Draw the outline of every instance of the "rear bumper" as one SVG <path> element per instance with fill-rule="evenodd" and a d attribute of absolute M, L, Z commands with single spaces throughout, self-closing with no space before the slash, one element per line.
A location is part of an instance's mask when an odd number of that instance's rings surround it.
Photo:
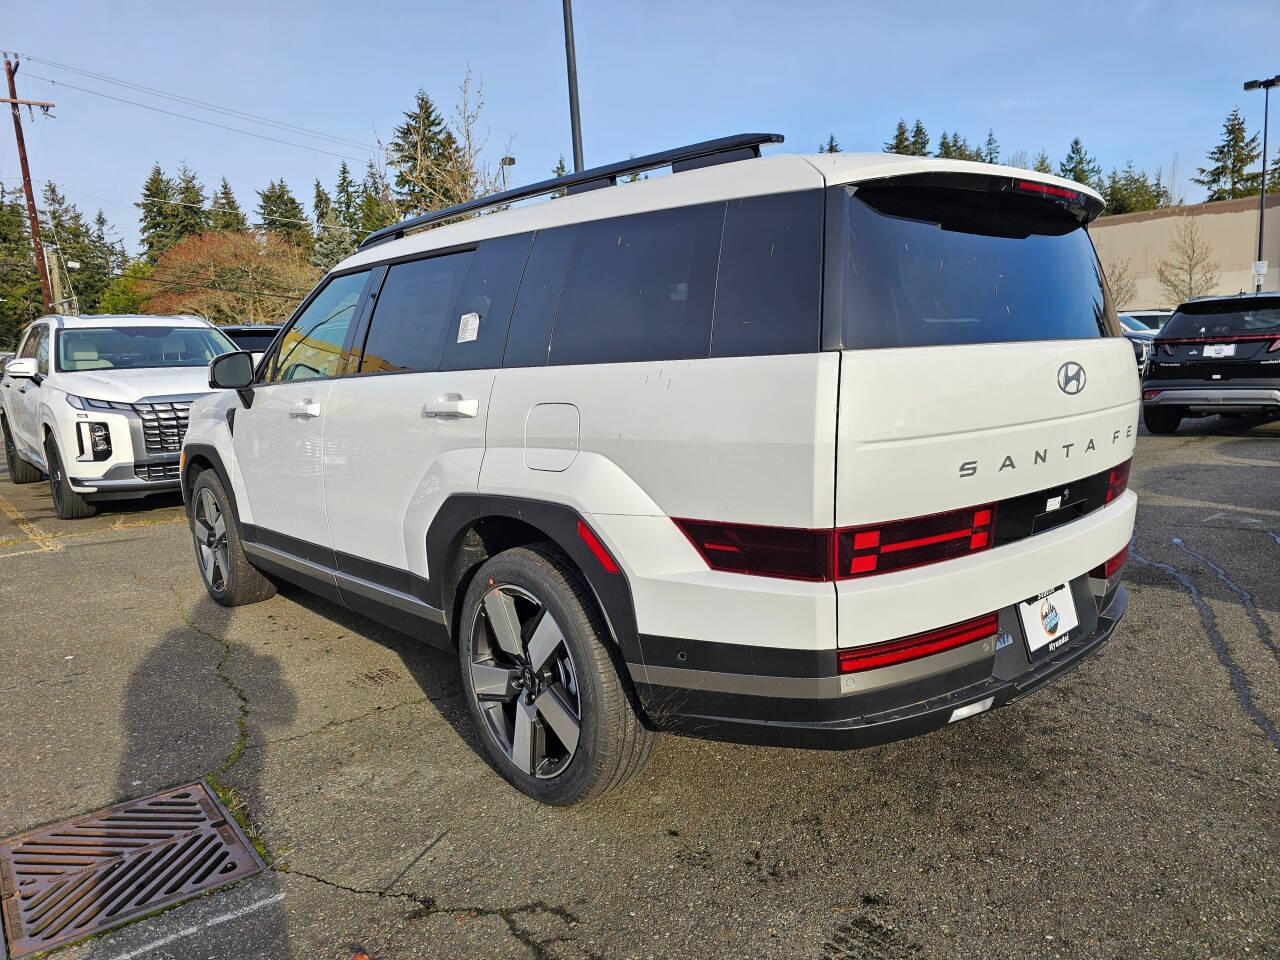
<path fill-rule="evenodd" d="M 1159 381 L 1148 381 L 1144 386 L 1144 393 L 1149 390 L 1159 390 L 1158 394 L 1152 398 L 1143 400 L 1144 407 L 1179 407 L 1198 412 L 1244 412 L 1280 409 L 1280 386 L 1237 386 L 1171 382 L 1167 386 Z"/>
<path fill-rule="evenodd" d="M 761 674 L 737 674 L 688 670 L 651 675 L 638 665 L 631 668 L 634 682 L 649 719 L 661 729 L 712 739 L 749 743 L 831 749 L 857 748 L 912 737 L 950 724 L 960 708 L 973 707 L 975 713 L 1007 706 L 1075 667 L 1104 644 L 1127 609 L 1128 593 L 1114 579 L 1100 598 L 1092 592 L 1102 584 L 1082 575 L 1071 583 L 1080 622 L 1067 644 L 1042 659 L 1031 660 L 1015 607 L 1002 609 L 997 636 L 915 662 L 916 671 L 935 669 L 923 676 L 891 675 L 887 684 L 863 681 L 866 690 L 841 694 L 835 651 L 811 652 L 782 677 L 762 673 L 783 665 L 758 652 L 747 657 Z M 641 637 L 647 660 L 650 647 L 665 638 Z M 670 685 L 682 678 L 685 686 Z"/>

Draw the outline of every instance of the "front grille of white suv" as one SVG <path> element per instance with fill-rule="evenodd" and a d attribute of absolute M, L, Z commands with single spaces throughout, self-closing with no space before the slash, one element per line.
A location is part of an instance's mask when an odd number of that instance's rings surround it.
<path fill-rule="evenodd" d="M 142 421 L 145 446 L 147 454 L 179 453 L 187 429 L 190 404 L 190 400 L 184 401 L 140 403 L 131 404 L 132 408 Z"/>

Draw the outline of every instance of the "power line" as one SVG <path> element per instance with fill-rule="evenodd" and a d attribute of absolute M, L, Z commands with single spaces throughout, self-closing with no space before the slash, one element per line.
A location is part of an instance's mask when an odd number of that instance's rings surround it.
<path fill-rule="evenodd" d="M 356 157 L 286 140 L 201 118 L 101 92 L 34 74 L 26 73 L 28 78 L 46 82 L 117 102 L 128 104 L 163 114 L 188 120 L 221 129 L 293 147 L 357 162 L 365 158 Z"/>
<path fill-rule="evenodd" d="M 282 121 L 275 120 L 195 98 L 169 92 L 161 89 L 130 81 L 123 80 L 82 68 L 64 64 L 28 54 L 20 54 L 23 58 L 90 78 L 225 115 L 305 135 L 372 151 L 373 147 L 367 143 Z"/>

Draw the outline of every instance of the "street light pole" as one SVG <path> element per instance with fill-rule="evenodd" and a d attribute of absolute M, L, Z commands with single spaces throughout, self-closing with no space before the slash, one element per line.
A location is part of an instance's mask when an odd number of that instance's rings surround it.
<path fill-rule="evenodd" d="M 1269 107 L 1269 93 L 1271 88 L 1280 84 L 1280 74 L 1269 79 L 1245 82 L 1243 89 L 1248 91 L 1260 88 L 1264 89 L 1264 123 L 1262 153 L 1262 168 L 1259 213 L 1257 259 L 1260 262 L 1264 260 L 1263 248 L 1264 236 L 1265 208 L 1267 165 Z M 1263 286 L 1264 276 L 1258 275 L 1255 280 L 1255 292 L 1260 292 Z"/>
<path fill-rule="evenodd" d="M 578 95 L 575 45 L 572 19 L 571 0 L 563 0 L 563 13 L 570 107 L 570 114 L 572 134 L 572 148 L 575 173 L 584 170 Z"/>

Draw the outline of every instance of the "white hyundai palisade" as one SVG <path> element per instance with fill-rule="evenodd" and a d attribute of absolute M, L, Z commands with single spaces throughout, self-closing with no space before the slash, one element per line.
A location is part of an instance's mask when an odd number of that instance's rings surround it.
<path fill-rule="evenodd" d="M 244 352 L 213 361 L 209 384 L 223 390 L 193 405 L 181 473 L 198 562 L 211 597 L 228 606 L 267 598 L 280 578 L 457 653 L 465 695 L 495 769 L 528 795 L 561 805 L 601 794 L 640 768 L 658 729 L 747 742 L 855 747 L 920 734 L 1015 701 L 1083 661 L 1111 635 L 1128 602 L 1118 578 L 1133 530 L 1137 498 L 1126 488 L 1140 410 L 1138 377 L 1086 227 L 1103 206 L 1094 190 L 1059 178 L 979 163 L 887 155 L 759 156 L 776 135 L 740 135 L 586 171 L 416 218 L 370 236 L 311 293 L 258 365 Z M 667 166 L 672 175 L 620 183 L 625 174 Z"/>
<path fill-rule="evenodd" d="M 206 320 L 197 317 L 113 316 L 43 316 L 26 327 L 15 357 L 8 362 L 0 380 L 0 424 L 10 479 L 16 484 L 35 482 L 47 474 L 57 515 L 62 518 L 90 517 L 102 500 L 135 498 L 178 489 L 178 462 L 190 402 L 208 391 L 207 370 L 210 360 L 237 347 Z"/>

